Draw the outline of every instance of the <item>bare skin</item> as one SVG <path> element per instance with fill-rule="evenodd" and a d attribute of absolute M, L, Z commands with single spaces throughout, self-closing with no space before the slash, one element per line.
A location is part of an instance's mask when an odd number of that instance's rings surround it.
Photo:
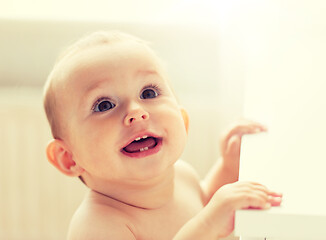
<path fill-rule="evenodd" d="M 129 205 L 96 192 L 92 191 L 88 194 L 87 198 L 82 204 L 73 219 L 70 232 L 73 239 L 78 239 L 88 233 L 90 238 L 96 236 L 101 232 L 103 235 L 103 239 L 137 239 L 172 239 L 176 233 L 187 221 L 195 216 L 203 207 L 200 187 L 196 178 L 187 164 L 183 162 L 179 162 L 176 166 L 176 174 L 173 197 L 162 206 L 158 208 L 150 209 L 145 209 Z M 82 238 L 87 240 L 87 237 Z M 88 226 L 83 228 L 82 226 Z"/>

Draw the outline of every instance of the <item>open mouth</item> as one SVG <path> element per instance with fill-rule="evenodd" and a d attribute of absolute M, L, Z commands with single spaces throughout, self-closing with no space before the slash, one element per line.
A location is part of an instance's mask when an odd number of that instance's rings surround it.
<path fill-rule="evenodd" d="M 159 146 L 160 148 L 162 140 L 163 139 L 145 135 L 141 137 L 138 137 L 123 148 L 122 149 L 122 153 L 132 157 L 142 157 L 150 155 L 155 153 L 159 151 Z"/>

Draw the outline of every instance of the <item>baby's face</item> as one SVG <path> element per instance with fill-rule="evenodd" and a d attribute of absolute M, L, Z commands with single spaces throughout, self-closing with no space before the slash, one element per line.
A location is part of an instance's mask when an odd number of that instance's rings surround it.
<path fill-rule="evenodd" d="M 64 80 L 58 83 L 57 97 L 61 120 L 65 126 L 65 135 L 64 140 L 68 145 L 74 160 L 91 176 L 97 179 L 114 180 L 141 180 L 150 178 L 162 173 L 179 158 L 184 148 L 187 133 L 180 108 L 166 79 L 164 78 L 158 62 L 154 56 L 145 47 L 135 43 L 119 43 L 112 46 L 95 46 L 81 51 L 69 59 L 62 71 L 65 76 Z"/>

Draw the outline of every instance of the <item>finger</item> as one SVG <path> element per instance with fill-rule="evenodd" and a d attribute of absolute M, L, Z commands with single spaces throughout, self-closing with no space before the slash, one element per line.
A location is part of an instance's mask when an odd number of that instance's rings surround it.
<path fill-rule="evenodd" d="M 282 193 L 277 192 L 269 190 L 267 187 L 258 183 L 252 183 L 252 186 L 255 190 L 264 192 L 265 195 L 266 193 L 268 197 L 270 202 L 273 206 L 275 205 L 279 205 L 281 203 L 283 195 Z"/>
<path fill-rule="evenodd" d="M 257 208 L 262 209 L 269 208 L 271 204 L 269 202 L 269 196 L 265 187 L 260 184 L 256 183 L 244 182 L 237 182 L 239 183 L 232 185 L 237 187 L 235 188 L 237 192 L 235 195 L 235 204 L 238 209 L 249 208 Z"/>
<path fill-rule="evenodd" d="M 269 194 L 270 195 L 274 197 L 278 197 L 282 198 L 283 196 L 283 194 L 279 192 L 270 191 Z"/>
<path fill-rule="evenodd" d="M 252 182 L 250 186 L 254 189 L 258 191 L 261 191 L 268 195 L 271 195 L 271 191 L 264 185 L 258 183 Z"/>
<path fill-rule="evenodd" d="M 260 192 L 261 193 L 257 193 L 253 192 L 251 193 L 247 193 L 242 197 L 242 201 L 240 203 L 241 206 L 239 207 L 242 209 L 254 208 L 255 209 L 267 209 L 271 207 L 271 203 L 268 201 L 268 197 Z"/>
<path fill-rule="evenodd" d="M 243 200 L 238 203 L 241 204 L 237 207 L 244 208 L 249 208 L 266 209 L 271 207 L 272 206 L 279 206 L 281 203 L 283 194 L 269 190 L 267 187 L 259 183 L 255 182 L 236 182 L 238 183 L 233 184 L 238 186 L 238 190 L 242 199 Z"/>
<path fill-rule="evenodd" d="M 249 182 L 248 185 L 244 185 L 242 191 L 247 192 L 253 192 L 251 193 L 255 194 L 266 201 L 272 200 L 273 196 L 269 194 L 272 192 L 265 186 L 261 184 L 253 182 Z"/>
<path fill-rule="evenodd" d="M 251 134 L 256 133 L 263 132 L 267 131 L 267 127 L 259 123 L 247 120 L 249 121 L 238 123 L 229 128 L 224 135 L 224 137 L 226 140 L 227 141 L 234 135 L 239 135 L 240 137 L 245 134 Z"/>
<path fill-rule="evenodd" d="M 256 123 L 248 123 L 246 124 L 241 124 L 237 126 L 234 127 L 230 132 L 230 133 L 235 134 L 241 134 L 241 135 L 245 134 L 256 133 L 260 132 L 267 131 L 267 127 L 264 126 L 260 124 Z"/>
<path fill-rule="evenodd" d="M 270 206 L 280 206 L 282 201 L 282 197 L 277 197 L 269 196 L 268 198 L 268 202 L 272 205 Z"/>
<path fill-rule="evenodd" d="M 259 191 L 263 193 L 264 193 L 265 196 L 269 196 L 268 197 L 267 201 L 272 205 L 270 206 L 278 206 L 281 204 L 283 195 L 282 193 L 275 192 L 270 190 L 265 186 L 258 183 L 252 182 L 254 183 L 250 183 L 250 185 L 254 191 L 258 194 Z"/>
<path fill-rule="evenodd" d="M 258 122 L 246 119 L 244 119 L 237 122 L 230 127 L 230 129 L 240 130 L 245 129 L 255 129 L 257 128 L 261 130 L 267 130 L 267 127 L 262 124 Z"/>
<path fill-rule="evenodd" d="M 239 182 L 239 185 L 245 187 L 249 187 L 250 189 L 263 191 L 264 192 L 267 194 L 270 194 L 271 192 L 266 186 L 262 184 L 257 182 L 247 181 L 242 181 L 244 182 Z"/>

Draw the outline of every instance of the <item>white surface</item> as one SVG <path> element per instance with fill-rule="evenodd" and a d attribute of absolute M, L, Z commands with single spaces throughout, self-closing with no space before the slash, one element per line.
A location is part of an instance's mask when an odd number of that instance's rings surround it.
<path fill-rule="evenodd" d="M 317 136 L 311 139 L 298 136 L 281 136 L 274 134 L 262 134 L 246 138 L 243 142 L 242 158 L 240 179 L 243 180 L 257 181 L 269 187 L 270 189 L 284 193 L 282 208 L 277 211 L 295 214 L 303 214 L 326 215 L 326 196 L 325 192 L 326 178 L 325 170 L 326 168 L 326 152 L 319 146 L 314 146 L 314 141 L 322 140 L 322 136 Z"/>
<path fill-rule="evenodd" d="M 326 239 L 325 233 L 326 219 L 325 215 L 320 214 L 320 215 L 296 213 L 292 213 L 288 211 L 286 205 L 281 207 L 272 209 L 267 211 L 251 210 L 253 211 L 246 210 L 238 211 L 236 215 L 237 222 L 236 227 L 235 235 L 240 235 L 249 239 L 254 238 L 262 240 L 265 238 L 269 239 L 281 240 L 285 239 L 320 240 Z"/>
<path fill-rule="evenodd" d="M 255 237 L 262 237 L 282 239 L 326 239 L 326 203 L 325 185 L 326 181 L 325 166 L 326 153 L 321 146 L 323 141 L 323 129 L 318 133 L 319 125 L 313 125 L 307 129 L 316 135 L 312 138 L 305 138 L 305 131 L 300 131 L 301 135 L 286 135 L 285 132 L 291 132 L 291 129 L 296 128 L 296 123 L 291 126 L 287 125 L 288 130 L 283 129 L 283 133 L 274 130 L 270 133 L 247 137 L 243 140 L 243 147 L 242 151 L 240 180 L 247 180 L 256 181 L 264 184 L 273 190 L 284 192 L 284 197 L 282 205 L 265 211 L 253 210 L 241 210 L 236 213 L 236 224 L 235 229 L 236 235 Z M 303 118 L 297 122 L 302 122 Z"/>
<path fill-rule="evenodd" d="M 261 34 L 262 46 L 256 53 L 248 53 L 244 112 L 246 117 L 264 123 L 269 129 L 268 133 L 244 137 L 241 153 L 240 180 L 247 180 L 256 181 L 264 184 L 273 190 L 283 192 L 284 200 L 281 207 L 277 207 L 267 211 L 247 210 L 239 210 L 236 214 L 235 233 L 244 237 L 258 237 L 270 239 L 326 239 L 326 140 L 326 74 L 325 70 L 326 60 L 326 43 L 325 19 L 317 24 L 311 24 L 309 16 L 305 22 L 298 12 L 292 12 L 293 19 L 286 17 L 280 18 L 280 24 L 272 32 L 267 30 Z M 302 25 L 294 25 L 294 23 L 302 21 Z M 271 39 L 267 37 L 275 33 Z"/>

